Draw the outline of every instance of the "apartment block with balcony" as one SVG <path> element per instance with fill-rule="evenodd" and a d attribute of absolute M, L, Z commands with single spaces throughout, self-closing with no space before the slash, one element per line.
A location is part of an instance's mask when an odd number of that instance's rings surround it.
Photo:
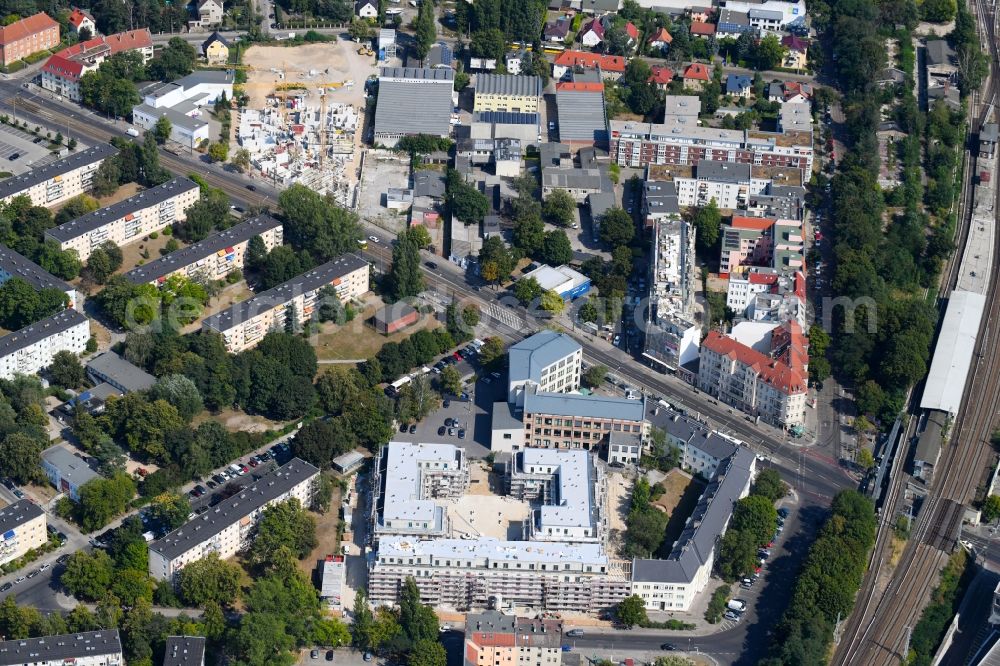
<path fill-rule="evenodd" d="M 532 619 L 505 614 L 495 610 L 467 616 L 465 621 L 464 666 L 557 666 L 562 663 L 562 643 L 563 629 L 561 620 L 551 619 Z"/>
<path fill-rule="evenodd" d="M 174 275 L 205 281 L 224 279 L 233 270 L 244 270 L 246 262 L 246 253 L 250 240 L 255 236 L 260 236 L 268 252 L 283 242 L 283 224 L 269 215 L 259 215 L 208 237 L 203 240 L 134 269 L 124 275 L 134 284 L 149 284 L 158 285 Z"/>
<path fill-rule="evenodd" d="M 0 202 L 9 203 L 14 197 L 25 195 L 31 200 L 32 205 L 50 207 L 65 203 L 68 199 L 91 190 L 93 180 L 93 176 L 104 160 L 117 154 L 118 149 L 108 143 L 99 143 L 94 146 L 71 154 L 63 159 L 31 170 L 26 173 L 0 181 Z"/>
<path fill-rule="evenodd" d="M 16 560 L 30 550 L 44 545 L 48 541 L 46 514 L 37 504 L 28 500 L 20 500 L 0 510 L 0 559 L 0 565 Z"/>
<path fill-rule="evenodd" d="M 543 392 L 566 392 L 578 390 L 580 386 L 582 366 L 582 347 L 568 335 L 548 330 L 544 330 L 511 346 L 509 350 L 509 368 L 508 401 L 513 404 L 523 403 L 523 394 L 530 384 L 536 387 Z"/>
<path fill-rule="evenodd" d="M 610 121 L 610 157 L 621 166 L 642 167 L 650 164 L 695 165 L 700 161 L 732 162 L 764 166 L 794 167 L 807 174 L 811 171 L 813 158 L 813 140 L 811 132 L 795 130 L 776 133 L 751 130 L 730 130 L 701 126 L 693 119 L 682 116 L 669 116 L 661 124 L 627 121 Z"/>
<path fill-rule="evenodd" d="M 67 295 L 69 307 L 75 308 L 77 304 L 77 293 L 73 286 L 54 276 L 44 269 L 21 255 L 4 246 L 0 246 L 0 285 L 12 278 L 19 278 L 24 280 L 36 290 L 49 289 L 59 289 Z"/>
<path fill-rule="evenodd" d="M 736 314 L 737 318 L 751 321 L 780 323 L 794 318 L 802 327 L 806 327 L 806 316 L 805 275 L 800 271 L 781 271 L 768 267 L 750 267 L 749 269 L 736 273 L 730 273 L 727 294 L 727 306 Z"/>
<path fill-rule="evenodd" d="M 184 220 L 186 212 L 200 197 L 200 186 L 187 178 L 175 178 L 160 185 L 150 188 L 112 205 L 89 213 L 45 232 L 45 237 L 58 243 L 62 250 L 75 250 L 82 261 L 86 261 L 95 248 L 108 241 L 120 246 L 141 240 L 144 236 Z"/>
<path fill-rule="evenodd" d="M 255 347 L 270 330 L 283 329 L 291 308 L 300 323 L 310 319 L 319 299 L 319 293 L 323 287 L 332 286 L 343 304 L 368 292 L 370 288 L 369 278 L 370 268 L 368 262 L 359 255 L 345 254 L 284 283 L 203 320 L 201 328 L 221 334 L 230 353 L 237 353 Z"/>
<path fill-rule="evenodd" d="M 0 666 L 123 666 L 125 662 L 118 630 L 103 630 L 79 632 L 73 634 L 48 636 L 0 641 Z"/>
<path fill-rule="evenodd" d="M 372 505 L 371 533 L 376 540 L 387 535 L 435 537 L 448 536 L 451 531 L 445 506 L 436 500 L 457 499 L 465 493 L 469 485 L 469 472 L 464 449 L 448 444 L 414 444 L 403 442 L 389 442 L 380 450 L 373 478 L 373 487 L 377 489 L 377 501 Z"/>
<path fill-rule="evenodd" d="M 82 313 L 70 308 L 62 311 L 23 328 L 0 337 L 0 378 L 9 380 L 19 374 L 28 375 L 36 375 L 51 364 L 56 353 L 66 350 L 78 356 L 85 351 L 87 342 L 91 337 L 89 320 Z"/>
<path fill-rule="evenodd" d="M 780 271 L 802 271 L 805 267 L 805 245 L 801 221 L 790 219 L 777 219 L 734 215 L 728 224 L 723 224 L 720 229 L 721 245 L 719 272 L 722 277 L 728 277 L 729 273 L 741 272 L 752 266 L 772 267 Z"/>
<path fill-rule="evenodd" d="M 160 539 L 149 544 L 149 575 L 157 580 L 173 581 L 177 573 L 186 565 L 215 553 L 222 559 L 227 559 L 246 549 L 250 545 L 256 524 L 267 507 L 294 498 L 306 507 L 311 508 L 320 470 L 301 459 L 295 458 L 227 499 L 215 505 L 208 512 L 196 517 Z"/>

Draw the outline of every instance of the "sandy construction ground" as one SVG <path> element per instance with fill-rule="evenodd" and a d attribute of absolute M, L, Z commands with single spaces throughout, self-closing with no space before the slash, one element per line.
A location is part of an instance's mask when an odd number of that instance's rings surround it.
<path fill-rule="evenodd" d="M 252 46 L 243 54 L 242 62 L 250 68 L 247 73 L 248 81 L 244 88 L 250 99 L 249 108 L 263 108 L 265 97 L 279 85 L 302 83 L 310 94 L 315 94 L 320 84 L 355 82 L 351 88 L 331 89 L 331 101 L 350 103 L 363 108 L 365 100 L 364 83 L 369 76 L 377 73 L 376 60 L 373 56 L 360 55 L 356 52 L 358 45 L 352 42 L 342 41 L 335 43 L 306 44 L 294 47 L 272 46 Z M 272 68 L 283 72 L 284 78 L 280 77 Z"/>

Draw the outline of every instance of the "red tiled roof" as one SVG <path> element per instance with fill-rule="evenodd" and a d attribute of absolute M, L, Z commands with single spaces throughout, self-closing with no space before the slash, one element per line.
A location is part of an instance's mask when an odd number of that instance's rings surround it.
<path fill-rule="evenodd" d="M 692 63 L 684 70 L 683 79 L 689 79 L 706 81 L 710 80 L 710 73 L 708 67 L 701 63 Z"/>
<path fill-rule="evenodd" d="M 0 27 L 0 45 L 7 45 L 43 31 L 52 28 L 58 29 L 59 24 L 50 17 L 44 11 L 18 21 L 6 26 Z"/>
<path fill-rule="evenodd" d="M 778 275 L 775 273 L 762 273 L 755 271 L 751 271 L 748 276 L 750 284 L 761 284 L 772 285 L 777 283 L 778 279 Z"/>
<path fill-rule="evenodd" d="M 636 26 L 631 22 L 627 22 L 625 26 L 625 31 L 632 39 L 637 40 L 639 36 L 639 32 Z"/>
<path fill-rule="evenodd" d="M 690 24 L 690 34 L 707 36 L 714 35 L 716 31 L 716 26 L 713 24 L 703 22 L 695 21 Z"/>
<path fill-rule="evenodd" d="M 76 28 L 80 27 L 84 20 L 88 19 L 93 22 L 93 18 L 85 11 L 74 7 L 68 18 L 68 22 Z"/>
<path fill-rule="evenodd" d="M 787 395 L 805 393 L 807 385 L 800 372 L 781 361 L 775 360 L 760 352 L 716 331 L 710 331 L 702 343 L 702 347 L 722 356 L 725 356 L 753 369 L 764 382 L 779 389 Z"/>
<path fill-rule="evenodd" d="M 798 51 L 805 51 L 809 46 L 810 42 L 806 39 L 800 37 L 796 35 L 787 35 L 782 39 L 781 44 L 791 50 Z"/>
<path fill-rule="evenodd" d="M 655 65 L 651 67 L 652 73 L 649 79 L 649 82 L 659 85 L 667 85 L 674 79 L 674 72 L 668 67 L 660 65 Z"/>
<path fill-rule="evenodd" d="M 599 38 L 603 39 L 605 32 L 604 27 L 598 19 L 593 19 L 584 25 L 580 33 L 582 36 L 590 32 L 594 32 Z"/>
<path fill-rule="evenodd" d="M 603 84 L 598 82 L 558 82 L 556 86 L 557 91 L 599 92 L 603 92 L 604 88 Z"/>
<path fill-rule="evenodd" d="M 42 68 L 42 72 L 47 72 L 57 77 L 71 80 L 72 81 L 78 81 L 83 72 L 83 63 L 68 59 L 60 54 L 55 54 L 50 56 Z"/>
<path fill-rule="evenodd" d="M 650 43 L 661 42 L 669 44 L 671 43 L 673 39 L 671 35 L 666 28 L 660 28 L 657 32 L 652 35 L 649 40 Z"/>
<path fill-rule="evenodd" d="M 620 72 L 625 72 L 625 58 L 621 56 L 604 55 L 591 53 L 580 51 L 564 51 L 558 55 L 554 61 L 556 65 L 568 67 L 579 66 L 587 68 L 593 68 L 600 67 L 603 71 Z"/>
<path fill-rule="evenodd" d="M 111 53 L 114 54 L 124 51 L 146 48 L 151 48 L 153 45 L 151 34 L 148 28 L 143 28 L 114 34 L 106 37 L 106 41 L 111 49 Z"/>
<path fill-rule="evenodd" d="M 803 300 L 806 298 L 806 279 L 804 275 L 801 271 L 796 271 L 794 275 L 794 291 L 797 297 Z"/>
<path fill-rule="evenodd" d="M 73 58 L 84 53 L 91 51 L 100 47 L 106 45 L 105 38 L 98 36 L 86 41 L 77 43 L 58 52 L 58 54 L 66 58 Z"/>
<path fill-rule="evenodd" d="M 776 223 L 775 219 L 755 217 L 737 216 L 734 215 L 731 220 L 731 227 L 739 229 L 754 229 L 762 231 L 770 229 Z"/>

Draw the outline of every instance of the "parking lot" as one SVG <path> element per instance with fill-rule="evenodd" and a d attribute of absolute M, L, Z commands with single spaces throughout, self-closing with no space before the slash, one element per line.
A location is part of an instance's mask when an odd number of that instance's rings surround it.
<path fill-rule="evenodd" d="M 358 207 L 361 218 L 393 234 L 404 231 L 407 217 L 385 208 L 385 196 L 389 188 L 408 188 L 410 181 L 410 168 L 408 159 L 401 159 L 396 156 L 378 156 L 378 151 L 369 150 L 366 155 L 358 197 Z"/>
<path fill-rule="evenodd" d="M 42 136 L 36 137 L 31 134 L 7 125 L 0 125 L 0 171 L 4 171 L 19 175 L 56 159 L 48 149 L 49 141 Z"/>

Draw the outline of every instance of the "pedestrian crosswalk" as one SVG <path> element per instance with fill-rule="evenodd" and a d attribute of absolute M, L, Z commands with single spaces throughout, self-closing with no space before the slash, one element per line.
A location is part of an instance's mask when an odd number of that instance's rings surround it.
<path fill-rule="evenodd" d="M 500 323 L 505 325 L 511 329 L 519 331 L 524 330 L 525 326 L 524 320 L 512 310 L 495 304 L 490 304 L 487 309 L 487 315 Z"/>

